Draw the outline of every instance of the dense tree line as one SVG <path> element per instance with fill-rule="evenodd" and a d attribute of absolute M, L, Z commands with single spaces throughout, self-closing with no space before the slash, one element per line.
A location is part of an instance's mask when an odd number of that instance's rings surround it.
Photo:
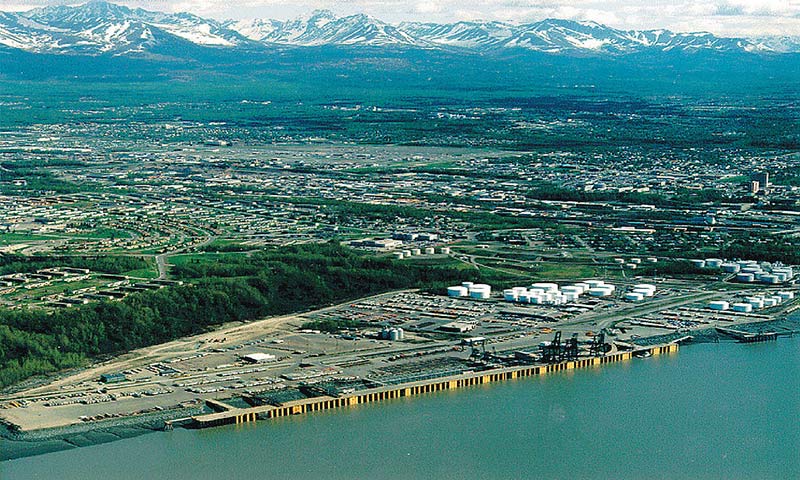
<path fill-rule="evenodd" d="M 225 263 L 211 259 L 176 267 L 175 274 L 189 281 L 185 285 L 133 294 L 119 301 L 103 302 L 51 312 L 43 310 L 0 310 L 0 385 L 7 386 L 32 376 L 80 365 L 95 356 L 118 353 L 196 333 L 226 322 L 251 320 L 266 315 L 287 313 L 389 290 L 416 286 L 438 288 L 457 280 L 482 280 L 477 270 L 464 270 L 455 266 L 415 265 L 386 258 L 359 255 L 334 243 L 322 245 L 304 245 L 268 250 L 250 255 L 225 257 Z"/>
<path fill-rule="evenodd" d="M 715 269 L 703 268 L 697 267 L 689 261 L 683 260 L 676 260 L 674 261 L 662 262 L 655 265 L 644 265 L 640 268 L 636 270 L 636 274 L 643 276 L 656 274 L 661 275 L 677 276 L 684 275 L 702 275 L 715 276 L 719 275 L 719 270 Z"/>
<path fill-rule="evenodd" d="M 754 238 L 750 235 L 749 237 L 736 240 L 719 251 L 719 256 L 723 258 L 741 259 L 774 262 L 781 262 L 785 264 L 794 265 L 800 264 L 800 242 L 797 238 L 787 237 Z"/>
<path fill-rule="evenodd" d="M 715 189 L 703 189 L 699 190 L 685 189 L 678 189 L 675 194 L 670 195 L 648 192 L 620 192 L 611 190 L 595 191 L 585 191 L 561 187 L 550 183 L 542 183 L 527 191 L 528 198 L 539 200 L 589 202 L 617 202 L 631 204 L 645 204 L 663 207 L 671 207 L 693 205 L 697 204 L 726 202 L 731 203 L 748 203 L 753 201 L 752 197 L 730 198 L 726 197 L 719 191 Z"/>

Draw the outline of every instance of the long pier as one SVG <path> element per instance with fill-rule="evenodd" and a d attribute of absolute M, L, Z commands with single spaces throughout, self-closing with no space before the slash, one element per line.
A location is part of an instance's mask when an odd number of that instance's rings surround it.
<path fill-rule="evenodd" d="M 276 406 L 272 405 L 265 405 L 248 408 L 236 408 L 215 400 L 212 405 L 221 411 L 192 417 L 192 426 L 199 428 L 253 422 L 260 419 L 275 418 L 337 408 L 342 408 L 396 398 L 406 397 L 453 389 L 557 372 L 588 368 L 630 360 L 634 352 L 623 352 L 611 355 L 587 358 L 546 365 L 505 367 L 487 371 L 475 372 L 467 372 L 456 376 L 442 377 L 409 383 L 385 386 L 343 395 L 338 397 L 322 396 L 289 401 Z M 674 343 L 640 350 L 654 355 L 667 354 L 677 352 L 679 345 Z"/>

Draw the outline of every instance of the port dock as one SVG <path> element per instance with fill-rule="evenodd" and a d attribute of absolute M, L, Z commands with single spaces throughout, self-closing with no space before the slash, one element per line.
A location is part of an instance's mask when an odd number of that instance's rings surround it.
<path fill-rule="evenodd" d="M 597 367 L 603 365 L 631 360 L 634 354 L 646 352 L 655 355 L 669 354 L 677 352 L 679 348 L 677 343 L 640 349 L 636 352 L 623 352 L 544 365 L 534 365 L 507 367 L 477 372 L 469 372 L 454 376 L 442 377 L 403 384 L 384 386 L 334 397 L 325 395 L 286 402 L 279 405 L 265 405 L 248 408 L 236 408 L 219 401 L 214 401 L 208 406 L 218 411 L 208 414 L 193 416 L 190 426 L 197 428 L 205 428 L 224 425 L 253 422 L 260 419 L 276 418 L 381 401 L 473 386 L 564 371 Z"/>

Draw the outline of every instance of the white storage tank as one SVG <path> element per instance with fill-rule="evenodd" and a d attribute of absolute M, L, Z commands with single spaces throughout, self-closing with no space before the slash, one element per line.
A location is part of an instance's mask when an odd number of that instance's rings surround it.
<path fill-rule="evenodd" d="M 513 302 L 517 301 L 518 297 L 518 294 L 512 289 L 507 289 L 503 291 L 504 300 L 506 301 Z"/>
<path fill-rule="evenodd" d="M 764 308 L 768 308 L 776 306 L 778 302 L 773 298 L 769 297 L 771 298 L 765 298 L 764 301 Z"/>
<path fill-rule="evenodd" d="M 468 289 L 470 298 L 481 299 L 486 299 L 490 298 L 491 294 L 491 287 L 486 284 L 474 284 Z"/>
<path fill-rule="evenodd" d="M 632 290 L 633 293 L 637 293 L 642 295 L 645 297 L 653 297 L 655 293 L 655 290 L 645 289 L 636 289 Z"/>
<path fill-rule="evenodd" d="M 389 330 L 389 339 L 393 341 L 398 341 L 399 339 L 399 334 L 397 329 L 395 328 L 393 328 Z"/>
<path fill-rule="evenodd" d="M 594 287 L 596 288 L 590 288 L 587 292 L 590 296 L 599 297 L 607 296 L 611 294 L 611 293 L 612 292 L 607 289 L 602 288 L 598 287 Z"/>
<path fill-rule="evenodd" d="M 764 299 L 760 297 L 754 297 L 746 299 L 748 303 L 752 305 L 754 309 L 760 309 L 764 308 Z"/>
<path fill-rule="evenodd" d="M 655 257 L 648 257 L 647 260 L 648 263 L 657 263 L 658 261 L 659 260 Z"/>
<path fill-rule="evenodd" d="M 706 261 L 701 259 L 692 259 L 690 261 L 693 266 L 697 268 L 704 268 L 706 265 Z"/>
<path fill-rule="evenodd" d="M 625 262 L 626 261 L 622 258 L 614 258 L 614 262 L 618 264 L 624 264 Z"/>
<path fill-rule="evenodd" d="M 421 255 L 421 249 L 417 248 L 413 248 L 415 249 L 411 249 L 411 254 L 415 256 Z"/>
<path fill-rule="evenodd" d="M 629 263 L 635 264 L 637 265 L 641 264 L 641 259 L 639 258 L 631 258 Z"/>
<path fill-rule="evenodd" d="M 637 284 L 632 287 L 635 290 L 651 290 L 655 292 L 657 288 L 655 285 L 649 284 Z"/>
<path fill-rule="evenodd" d="M 754 282 L 755 278 L 754 274 L 750 273 L 738 273 L 736 277 L 736 281 L 746 283 L 750 283 Z"/>
<path fill-rule="evenodd" d="M 512 289 L 515 293 L 517 296 L 527 293 L 527 289 L 524 287 L 513 287 Z"/>
<path fill-rule="evenodd" d="M 771 284 L 776 284 L 780 283 L 779 279 L 776 275 L 768 274 L 764 274 L 760 276 L 760 280 L 762 283 Z"/>
<path fill-rule="evenodd" d="M 405 257 L 404 256 L 402 252 L 395 252 L 394 255 L 395 259 L 400 260 L 401 260 Z"/>
<path fill-rule="evenodd" d="M 740 271 L 740 267 L 738 264 L 734 263 L 726 263 L 721 265 L 721 267 L 724 272 L 729 273 L 737 273 Z"/>
<path fill-rule="evenodd" d="M 557 292 L 559 289 L 558 285 L 554 283 L 536 283 L 532 285 L 531 286 L 532 289 L 541 289 L 545 292 Z"/>
<path fill-rule="evenodd" d="M 780 304 L 783 302 L 783 298 L 778 295 L 777 295 L 770 297 L 770 298 L 776 301 L 776 304 Z"/>
<path fill-rule="evenodd" d="M 444 254 L 450 254 L 451 252 L 451 248 L 449 247 L 441 247 L 441 253 Z"/>
<path fill-rule="evenodd" d="M 402 341 L 405 338 L 403 329 L 398 327 L 396 330 L 397 330 L 398 336 L 398 340 Z"/>
<path fill-rule="evenodd" d="M 715 258 L 708 258 L 710 259 L 706 259 L 706 266 L 710 268 L 720 268 L 723 263 L 723 260 Z"/>
<path fill-rule="evenodd" d="M 729 310 L 730 306 L 729 302 L 725 301 L 713 301 L 708 304 L 709 309 L 721 311 Z"/>
<path fill-rule="evenodd" d="M 468 296 L 468 288 L 461 286 L 453 286 L 447 288 L 447 293 L 449 297 L 464 297 Z"/>
<path fill-rule="evenodd" d="M 602 280 L 586 280 L 586 281 L 582 283 L 588 284 L 589 288 L 596 288 L 601 286 L 605 284 L 606 283 Z"/>
<path fill-rule="evenodd" d="M 474 283 L 473 282 L 465 281 L 466 282 L 462 282 L 461 286 L 462 286 L 468 289 L 473 287 Z"/>
<path fill-rule="evenodd" d="M 752 312 L 753 308 L 753 306 L 749 303 L 734 303 L 731 307 L 733 311 L 747 313 Z"/>
<path fill-rule="evenodd" d="M 426 255 L 430 255 L 435 254 L 435 249 L 432 247 L 426 247 L 424 251 Z"/>
<path fill-rule="evenodd" d="M 772 272 L 776 274 L 780 274 L 782 273 L 787 275 L 787 279 L 792 277 L 794 273 L 792 267 L 775 267 L 777 268 L 773 268 Z"/>
<path fill-rule="evenodd" d="M 578 300 L 580 294 L 572 292 L 566 292 L 565 291 L 564 296 L 566 302 L 574 302 Z"/>
<path fill-rule="evenodd" d="M 756 266 L 757 267 L 753 267 L 747 266 L 749 267 L 742 267 L 740 272 L 745 273 L 758 274 L 763 272 L 761 268 Z"/>
<path fill-rule="evenodd" d="M 642 301 L 644 297 L 644 293 L 634 292 L 630 292 L 624 295 L 625 300 L 635 302 Z"/>
<path fill-rule="evenodd" d="M 629 263 L 625 265 L 626 268 L 631 269 L 636 269 L 638 265 L 634 263 Z"/>
<path fill-rule="evenodd" d="M 469 291 L 469 296 L 474 299 L 489 299 L 490 297 L 490 291 L 484 290 L 483 289 L 475 290 L 474 289 Z"/>
<path fill-rule="evenodd" d="M 781 297 L 784 301 L 793 299 L 795 295 L 794 292 L 792 292 L 786 291 L 788 292 L 778 292 L 778 294 L 777 295 Z"/>
<path fill-rule="evenodd" d="M 565 286 L 561 288 L 561 291 L 566 294 L 570 294 L 581 295 L 583 292 L 583 288 L 576 286 L 572 285 L 574 286 Z"/>

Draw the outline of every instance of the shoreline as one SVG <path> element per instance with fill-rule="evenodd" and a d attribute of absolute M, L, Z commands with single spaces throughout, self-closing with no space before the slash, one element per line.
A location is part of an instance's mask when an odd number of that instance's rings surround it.
<path fill-rule="evenodd" d="M 18 432 L 5 421 L 0 429 L 0 461 L 35 456 L 69 449 L 101 444 L 154 432 L 170 430 L 175 420 L 192 419 L 184 428 L 201 429 L 230 424 L 238 424 L 335 408 L 342 408 L 394 398 L 413 396 L 434 392 L 527 377 L 599 367 L 607 364 L 628 361 L 635 357 L 633 352 L 622 352 L 605 356 L 591 357 L 551 364 L 529 365 L 497 368 L 451 376 L 444 376 L 426 380 L 364 390 L 339 397 L 320 396 L 291 401 L 278 406 L 268 406 L 245 408 L 232 408 L 211 414 L 202 406 L 193 408 L 170 410 L 141 416 Z M 676 354 L 679 348 L 677 343 L 640 348 L 653 355 Z M 229 407 L 226 403 L 216 402 L 218 406 Z"/>
<path fill-rule="evenodd" d="M 96 445 L 150 433 L 172 429 L 173 424 L 192 429 L 212 428 L 216 426 L 245 423 L 336 408 L 342 408 L 385 400 L 502 381 L 598 367 L 608 364 L 626 362 L 645 352 L 645 356 L 674 355 L 679 351 L 679 344 L 673 340 L 668 342 L 643 346 L 638 344 L 635 350 L 548 364 L 532 364 L 501 367 L 361 390 L 336 397 L 322 395 L 284 402 L 280 406 L 266 405 L 244 408 L 234 407 L 223 402 L 216 401 L 213 408 L 207 403 L 192 407 L 177 408 L 135 416 L 24 431 L 17 430 L 14 425 L 4 420 L 0 421 L 0 462 L 86 446 Z M 800 323 L 800 314 L 789 315 L 788 321 Z M 688 343 L 710 343 L 701 340 Z"/>

